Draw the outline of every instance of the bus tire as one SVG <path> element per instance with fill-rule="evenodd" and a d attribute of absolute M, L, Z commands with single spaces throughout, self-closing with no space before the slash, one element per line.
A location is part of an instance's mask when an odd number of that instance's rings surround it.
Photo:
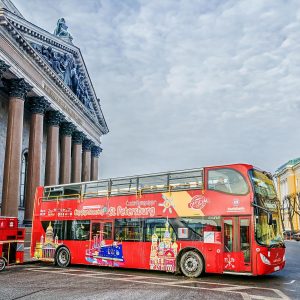
<path fill-rule="evenodd" d="M 2 257 L 0 257 L 0 271 L 3 271 L 5 269 L 6 265 L 6 260 Z"/>
<path fill-rule="evenodd" d="M 59 266 L 60 267 L 65 268 L 63 267 L 68 267 L 70 263 L 70 252 L 67 247 L 65 247 L 63 246 L 58 249 L 55 256 L 55 264 Z"/>
<path fill-rule="evenodd" d="M 202 257 L 196 252 L 194 251 L 187 251 L 181 256 L 180 261 L 180 267 L 181 271 L 185 276 L 190 277 L 199 277 L 202 273 L 204 269 L 204 265 Z"/>

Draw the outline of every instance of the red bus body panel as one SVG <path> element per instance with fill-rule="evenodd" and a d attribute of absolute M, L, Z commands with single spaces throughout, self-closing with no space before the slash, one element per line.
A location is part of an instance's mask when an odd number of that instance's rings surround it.
<path fill-rule="evenodd" d="M 71 253 L 71 264 L 92 264 L 96 262 L 87 262 L 87 257 L 92 254 L 92 239 L 85 241 L 64 240 L 52 241 L 53 246 L 52 257 L 44 257 L 42 248 L 47 233 L 40 222 L 45 221 L 49 222 L 49 227 L 56 220 L 110 220 L 126 218 L 167 218 L 211 216 L 229 217 L 234 216 L 248 216 L 251 221 L 250 227 L 251 245 L 251 261 L 248 272 L 253 275 L 267 274 L 282 269 L 284 265 L 284 248 L 278 248 L 268 249 L 257 244 L 254 233 L 254 222 L 252 202 L 254 197 L 248 172 L 254 166 L 242 164 L 215 167 L 204 168 L 204 179 L 209 169 L 226 168 L 235 169 L 243 175 L 249 187 L 249 192 L 245 195 L 235 195 L 222 193 L 208 189 L 207 180 L 203 179 L 205 184 L 203 190 L 191 190 L 162 193 L 152 193 L 137 195 L 131 195 L 91 198 L 82 200 L 42 201 L 44 188 L 39 186 L 36 194 L 32 234 L 31 257 L 53 262 L 53 255 L 60 245 L 65 245 Z M 221 233 L 215 232 L 212 242 L 178 240 L 170 245 L 169 260 L 163 262 L 156 261 L 154 267 L 150 257 L 153 249 L 153 242 L 112 241 L 116 247 L 122 245 L 123 260 L 116 260 L 99 258 L 100 265 L 130 268 L 155 269 L 174 272 L 178 269 L 176 262 L 176 255 L 186 248 L 196 248 L 203 255 L 205 263 L 205 271 L 209 273 L 222 273 L 227 271 L 240 272 L 245 272 L 245 266 L 238 263 L 243 259 L 242 254 L 232 252 L 230 257 L 224 252 Z M 265 265 L 260 258 L 261 252 L 270 259 L 272 265 Z"/>
<path fill-rule="evenodd" d="M 18 218 L 14 217 L 0 217 L 0 257 L 3 257 L 8 265 L 12 263 L 23 263 L 24 259 L 24 248 L 25 232 L 25 228 L 18 228 Z"/>

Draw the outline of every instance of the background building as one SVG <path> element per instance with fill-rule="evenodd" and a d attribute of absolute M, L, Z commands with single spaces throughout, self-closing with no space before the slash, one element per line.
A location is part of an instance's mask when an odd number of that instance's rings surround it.
<path fill-rule="evenodd" d="M 101 135 L 109 133 L 102 111 L 79 48 L 72 44 L 72 37 L 63 18 L 58 20 L 54 34 L 50 33 L 27 21 L 17 9 L 10 0 L 0 0 L 0 189 L 1 215 L 18 216 L 20 221 L 30 225 L 32 219 L 33 203 L 36 186 L 41 185 L 52 185 L 93 180 L 98 179 L 98 158 L 101 151 L 100 144 Z"/>
<path fill-rule="evenodd" d="M 299 217 L 300 209 L 299 203 L 300 193 L 300 157 L 289 161 L 277 169 L 274 176 L 276 181 L 277 189 L 280 200 L 282 212 L 283 224 L 285 230 L 299 231 L 300 222 L 300 215 Z"/>

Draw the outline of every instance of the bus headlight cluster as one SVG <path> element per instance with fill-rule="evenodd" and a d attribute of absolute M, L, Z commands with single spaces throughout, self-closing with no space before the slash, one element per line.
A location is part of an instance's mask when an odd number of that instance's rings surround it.
<path fill-rule="evenodd" d="M 264 264 L 271 265 L 271 264 L 268 258 L 261 253 L 260 254 L 261 259 Z"/>

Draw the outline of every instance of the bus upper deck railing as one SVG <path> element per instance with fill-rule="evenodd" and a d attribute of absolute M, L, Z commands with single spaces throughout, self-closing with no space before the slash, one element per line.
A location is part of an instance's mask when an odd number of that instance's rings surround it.
<path fill-rule="evenodd" d="M 133 191 L 129 191 L 124 189 L 116 190 L 111 190 L 111 194 L 106 191 L 82 193 L 83 194 L 69 194 L 51 195 L 51 191 L 48 196 L 46 195 L 42 196 L 42 201 L 49 201 L 72 200 L 81 200 L 90 198 L 103 197 L 107 197 L 129 195 L 136 195 L 136 197 L 140 197 L 144 194 L 163 192 L 167 192 L 171 193 L 176 191 L 180 191 L 194 189 L 202 189 L 202 184 L 181 184 L 183 185 L 169 186 L 164 186 L 163 188 L 159 186 L 154 186 L 148 187 L 141 189 L 136 189 Z"/>
<path fill-rule="evenodd" d="M 77 200 L 82 200 L 90 198 L 103 197 L 109 198 L 113 196 L 134 195 L 141 198 L 142 194 L 152 193 L 167 192 L 171 193 L 177 191 L 196 189 L 203 189 L 203 169 L 191 170 L 169 173 L 164 173 L 134 177 L 129 177 L 119 178 L 97 181 L 61 185 L 45 187 L 42 201 Z"/>

